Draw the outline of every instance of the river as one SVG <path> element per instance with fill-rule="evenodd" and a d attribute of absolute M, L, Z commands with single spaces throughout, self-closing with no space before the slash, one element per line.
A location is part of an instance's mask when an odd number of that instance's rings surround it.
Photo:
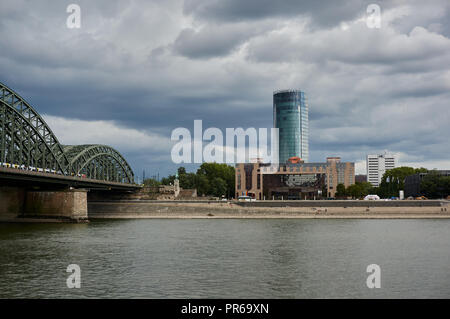
<path fill-rule="evenodd" d="M 93 221 L 88 224 L 0 224 L 0 298 L 312 298 L 450 298 L 450 220 L 432 220 L 284 219 L 143 219 L 139 220 L 111 220 Z M 365 282 L 370 274 L 365 271 L 369 264 L 378 264 L 381 270 L 381 288 L 369 289 Z M 70 274 L 66 272 L 68 264 L 78 264 L 81 270 L 81 288 L 67 288 L 66 280 Z"/>

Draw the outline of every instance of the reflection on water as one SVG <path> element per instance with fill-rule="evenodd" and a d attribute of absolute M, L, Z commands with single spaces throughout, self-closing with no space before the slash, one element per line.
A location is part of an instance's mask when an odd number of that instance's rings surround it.
<path fill-rule="evenodd" d="M 450 297 L 450 220 L 317 220 L 270 219 L 250 220 L 162 220 L 137 220 L 95 221 L 88 224 L 0 224 L 0 298 L 80 297 L 122 298 L 315 298 L 332 297 L 357 298 Z M 382 274 L 381 289 L 368 289 L 366 285 L 366 266 L 373 263 L 380 265 Z M 78 264 L 81 268 L 81 289 L 68 289 L 66 284 L 68 264 Z"/>

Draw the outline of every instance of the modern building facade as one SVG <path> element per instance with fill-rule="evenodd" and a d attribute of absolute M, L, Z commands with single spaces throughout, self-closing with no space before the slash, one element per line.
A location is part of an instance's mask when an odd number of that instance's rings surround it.
<path fill-rule="evenodd" d="M 383 176 L 386 171 L 397 167 L 397 159 L 395 155 L 386 153 L 379 155 L 367 155 L 366 163 L 367 175 L 367 181 L 371 183 L 373 187 L 378 187 L 380 184 Z"/>
<path fill-rule="evenodd" d="M 273 114 L 274 128 L 279 128 L 279 163 L 286 163 L 289 158 L 294 157 L 300 157 L 304 162 L 308 162 L 309 154 L 309 147 L 308 143 L 309 137 L 308 106 L 307 99 L 305 93 L 299 90 L 283 90 L 279 91 L 275 91 L 273 95 Z"/>
<path fill-rule="evenodd" d="M 325 163 L 307 163 L 294 157 L 290 159 L 284 164 L 276 165 L 268 163 L 253 163 L 237 164 L 235 172 L 236 185 L 235 193 L 236 197 L 247 195 L 259 200 L 286 199 L 307 199 L 330 198 L 335 197 L 336 189 L 338 184 L 343 184 L 347 187 L 355 183 L 355 166 L 353 162 L 341 162 L 340 157 L 329 157 Z"/>

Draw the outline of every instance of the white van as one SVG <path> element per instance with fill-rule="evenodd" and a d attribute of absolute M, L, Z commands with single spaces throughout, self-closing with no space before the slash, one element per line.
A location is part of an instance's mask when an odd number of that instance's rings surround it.
<path fill-rule="evenodd" d="M 238 201 L 255 201 L 257 200 L 249 196 L 239 196 L 238 199 Z"/>
<path fill-rule="evenodd" d="M 368 195 L 364 197 L 364 200 L 380 200 L 380 197 L 377 195 Z"/>

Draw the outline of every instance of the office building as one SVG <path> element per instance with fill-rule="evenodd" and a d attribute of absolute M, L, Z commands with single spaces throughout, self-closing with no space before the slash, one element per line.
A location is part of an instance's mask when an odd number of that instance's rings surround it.
<path fill-rule="evenodd" d="M 336 189 L 338 184 L 342 184 L 347 187 L 355 183 L 355 166 L 353 162 L 341 162 L 340 157 L 329 157 L 326 162 L 320 163 L 306 163 L 297 157 L 292 157 L 286 163 L 278 165 L 267 163 L 247 163 L 237 164 L 235 172 L 236 184 L 236 188 L 235 193 L 236 197 L 247 195 L 259 200 L 286 199 L 310 199 L 331 198 L 335 197 Z"/>
<path fill-rule="evenodd" d="M 397 160 L 395 155 L 385 153 L 380 155 L 367 155 L 366 163 L 367 175 L 367 181 L 371 183 L 373 187 L 378 187 L 380 184 L 383 176 L 386 171 L 395 168 L 397 165 Z"/>
<path fill-rule="evenodd" d="M 309 136 L 308 105 L 305 93 L 299 90 L 282 90 L 274 92 L 273 97 L 273 115 L 274 127 L 279 129 L 279 163 L 286 163 L 289 158 L 294 157 L 300 157 L 304 162 L 308 162 L 309 154 L 308 140 Z"/>

